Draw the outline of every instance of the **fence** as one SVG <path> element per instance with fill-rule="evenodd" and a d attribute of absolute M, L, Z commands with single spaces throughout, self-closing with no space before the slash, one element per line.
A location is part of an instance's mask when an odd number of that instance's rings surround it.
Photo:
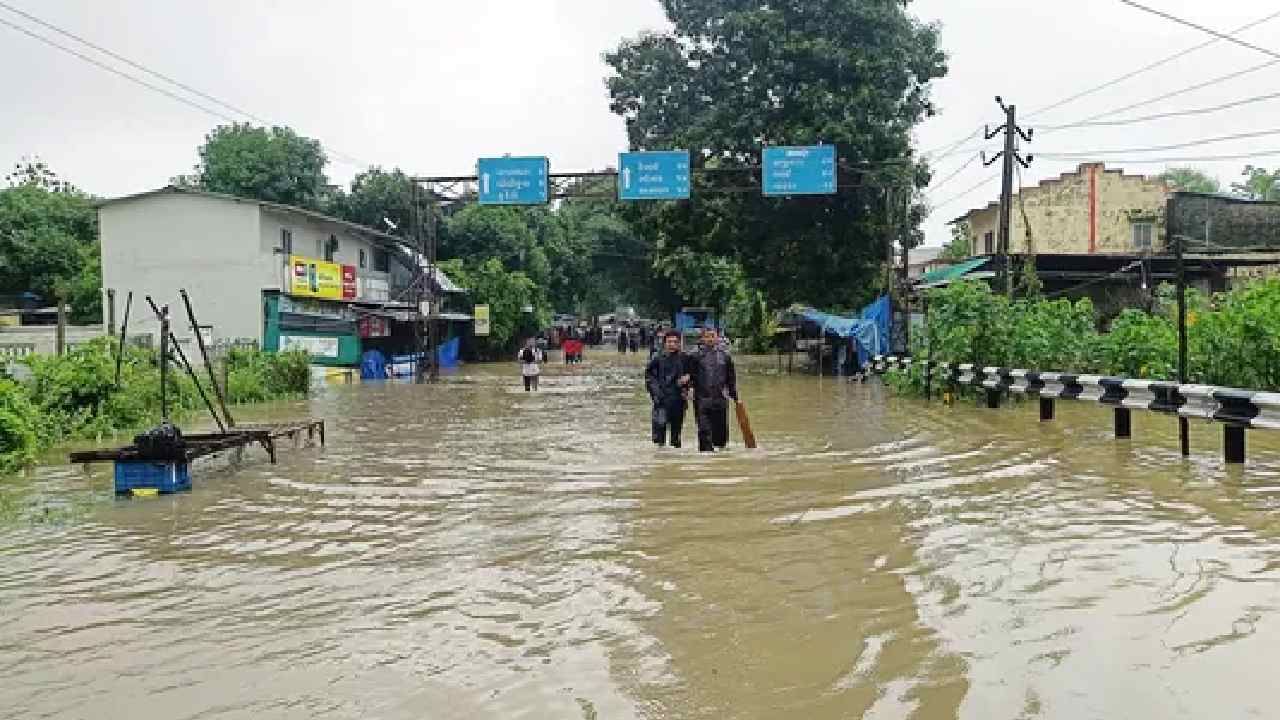
<path fill-rule="evenodd" d="M 1224 458 L 1227 463 L 1236 464 L 1245 462 L 1245 429 L 1280 429 L 1280 393 L 1221 387 L 1069 373 L 1047 372 L 943 362 L 915 361 L 910 357 L 876 356 L 869 366 L 874 372 L 883 373 L 891 369 L 906 371 L 918 366 L 924 374 L 928 394 L 934 380 L 949 387 L 969 387 L 983 391 L 988 408 L 998 408 L 1006 393 L 1039 398 L 1040 421 L 1054 420 L 1056 399 L 1096 402 L 1113 409 L 1114 434 L 1118 438 L 1132 437 L 1132 410 L 1141 410 L 1177 416 L 1184 425 L 1190 418 L 1222 423 L 1224 436 Z"/>

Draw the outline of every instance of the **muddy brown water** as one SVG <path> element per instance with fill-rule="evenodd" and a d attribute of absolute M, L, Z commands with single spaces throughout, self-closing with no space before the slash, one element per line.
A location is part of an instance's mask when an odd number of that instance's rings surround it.
<path fill-rule="evenodd" d="M 1280 434 L 1251 433 L 1248 468 L 1221 465 L 1218 427 L 1194 424 L 1195 457 L 1178 459 L 1172 419 L 1136 414 L 1133 441 L 1115 442 L 1103 408 L 1062 403 L 1057 422 L 1040 425 L 1033 403 L 993 410 L 893 398 L 879 385 L 750 372 L 741 383 L 762 448 L 709 455 L 652 448 L 636 358 L 596 352 L 579 368 L 551 367 L 538 394 L 524 394 L 512 366 L 471 366 L 433 386 L 376 385 L 328 387 L 306 403 L 257 411 L 258 419 L 310 412 L 331 423 L 327 449 L 286 450 L 275 467 L 253 452 L 237 467 L 223 460 L 197 465 L 194 492 L 146 500 L 113 500 L 108 471 L 49 466 L 2 487 L 21 517 L 0 527 L 0 716 L 8 718 L 916 718 L 1262 718 L 1279 716 L 1272 670 L 1280 644 Z"/>

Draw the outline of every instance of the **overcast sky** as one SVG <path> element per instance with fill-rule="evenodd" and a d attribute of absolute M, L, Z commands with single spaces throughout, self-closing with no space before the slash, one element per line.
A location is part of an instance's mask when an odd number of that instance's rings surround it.
<path fill-rule="evenodd" d="M 548 155 L 557 171 L 584 170 L 612 165 L 626 141 L 621 121 L 609 112 L 602 55 L 624 37 L 666 26 L 658 0 L 471 0 L 467 2 L 362 0 L 0 0 L 264 119 L 322 140 L 331 157 L 330 178 L 343 183 L 370 162 L 422 174 L 470 174 L 478 156 L 506 153 Z M 940 114 L 918 128 L 920 149 L 949 147 L 984 124 L 1003 121 L 993 95 L 1017 104 L 1029 127 L 1043 128 L 1027 151 L 1049 153 L 1141 148 L 1276 128 L 1280 100 L 1248 105 L 1226 112 L 1118 127 L 1043 131 L 1046 125 L 1073 122 L 1270 60 L 1260 52 L 1220 42 L 1109 89 L 1037 115 L 1031 112 L 1210 38 L 1112 0 L 916 0 L 910 11 L 942 26 L 942 44 L 950 56 L 950 73 L 933 87 Z M 0 163 L 37 153 L 64 177 L 96 195 L 111 196 L 154 188 L 191 169 L 204 133 L 224 120 L 148 90 L 0 24 Z M 925 228 L 930 245 L 948 238 L 945 221 L 996 198 L 998 178 L 955 198 L 996 171 L 976 161 L 929 193 L 937 208 Z M 1200 108 L 1280 91 L 1279 65 L 1115 116 Z M 1225 32 L 1280 10 L 1280 3 L 1257 0 L 1143 0 L 1147 4 Z M 1280 163 L 1279 135 L 1162 152 L 1096 156 L 1104 161 L 1256 154 L 1255 164 Z M 1280 52 L 1280 17 L 1241 34 L 1240 38 Z M 1071 170 L 1080 160 L 1035 160 L 1024 184 Z M 937 159 L 939 182 L 973 158 L 977 139 L 959 145 L 968 152 Z M 1246 160 L 1194 163 L 1228 183 L 1237 177 Z M 12 22 L 68 45 L 75 43 L 0 7 L 0 21 Z M 1163 164 L 1110 163 L 1134 173 L 1159 173 Z M 81 46 L 86 54 L 157 84 L 161 82 Z"/>

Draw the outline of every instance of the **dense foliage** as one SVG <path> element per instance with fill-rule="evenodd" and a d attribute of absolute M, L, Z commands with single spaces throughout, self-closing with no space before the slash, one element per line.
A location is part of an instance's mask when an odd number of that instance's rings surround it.
<path fill-rule="evenodd" d="M 0 378 L 0 472 L 10 472 L 29 463 L 39 451 L 58 443 L 81 438 L 95 438 L 145 427 L 160 421 L 160 378 L 156 351 L 134 347 L 125 349 L 119 389 L 114 384 L 116 360 L 113 343 L 104 337 L 77 348 L 63 356 L 32 356 L 25 360 L 32 378 L 24 382 Z M 305 394 L 309 385 L 309 358 L 303 353 L 266 353 L 254 350 L 235 350 L 227 357 L 228 402 L 257 402 Z M 175 368 L 169 377 L 168 390 L 171 415 L 177 418 L 206 410 L 190 378 Z"/>
<path fill-rule="evenodd" d="M 237 123 L 215 127 L 206 137 L 198 152 L 200 161 L 196 168 L 199 186 L 206 190 L 307 208 L 318 209 L 321 205 L 327 181 L 324 171 L 326 156 L 319 141 L 301 136 L 288 127 L 266 128 Z"/>
<path fill-rule="evenodd" d="M 29 292 L 38 296 L 43 304 L 54 305 L 59 293 L 64 293 L 72 309 L 72 322 L 99 322 L 101 317 L 100 273 L 99 252 L 96 235 L 96 216 L 92 198 L 59 177 L 39 160 L 27 160 L 16 164 L 13 171 L 6 176 L 10 187 L 0 190 L 0 258 L 0 294 L 14 296 Z"/>
<path fill-rule="evenodd" d="M 491 321 L 489 336 L 474 338 L 473 348 L 482 359 L 504 359 L 508 352 L 514 352 L 516 345 L 550 323 L 551 317 L 544 303 L 538 303 L 540 288 L 522 271 L 508 271 L 496 257 L 481 262 L 469 264 L 461 260 L 444 261 L 440 266 L 450 277 L 468 289 L 470 299 L 477 304 L 489 304 Z M 532 308 L 532 312 L 526 312 L 525 307 Z"/>
<path fill-rule="evenodd" d="M 1158 290 L 1154 313 L 1128 308 L 1112 320 L 1106 332 L 1097 331 L 1094 309 L 1089 301 L 1030 299 L 1010 301 L 978 282 L 963 282 L 930 292 L 927 331 L 913 336 L 915 356 L 934 360 L 1051 371 L 1090 373 L 1156 380 L 1177 380 L 1176 312 L 1171 290 L 1166 286 Z M 1230 292 L 1207 297 L 1191 290 L 1188 294 L 1188 380 L 1195 383 L 1265 390 L 1280 390 L 1280 277 L 1255 282 Z M 923 387 L 919 375 L 899 380 L 898 387 Z"/>
<path fill-rule="evenodd" d="M 823 306 L 857 306 L 869 299 L 863 291 L 883 256 L 883 239 L 889 231 L 886 186 L 897 187 L 899 200 L 929 180 L 928 168 L 911 161 L 911 129 L 934 110 L 928 96 L 930 82 L 946 71 L 936 28 L 913 19 L 902 0 L 838 0 L 820 3 L 764 3 L 739 0 L 667 0 L 662 3 L 673 30 L 626 40 L 605 58 L 616 74 L 608 80 L 613 111 L 625 119 L 632 149 L 692 148 L 694 166 L 719 169 L 726 185 L 750 186 L 761 145 L 833 143 L 845 170 L 839 195 L 769 199 L 758 192 L 716 192 L 718 185 L 705 176 L 695 190 L 698 202 L 650 206 L 645 220 L 660 251 L 689 250 L 733 260 L 776 307 L 800 300 Z M 919 209 L 915 209 L 907 225 L 918 227 Z"/>

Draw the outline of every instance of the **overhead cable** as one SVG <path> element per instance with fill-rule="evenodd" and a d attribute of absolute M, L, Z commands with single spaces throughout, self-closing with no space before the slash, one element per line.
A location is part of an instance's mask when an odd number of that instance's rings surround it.
<path fill-rule="evenodd" d="M 1214 155 L 1202 156 L 1152 158 L 1130 158 L 1126 159 L 1104 158 L 1106 162 L 1118 164 L 1134 165 L 1145 164 L 1170 164 L 1246 160 L 1261 159 L 1280 156 L 1280 149 L 1275 150 L 1257 151 L 1241 154 Z M 1036 158 L 1046 160 L 1060 160 L 1079 161 L 1082 156 L 1072 155 L 1063 155 L 1047 153 L 1037 153 Z"/>
<path fill-rule="evenodd" d="M 931 183 L 926 189 L 930 192 L 935 192 L 941 187 L 953 179 L 970 166 L 981 157 L 980 153 L 975 153 L 967 161 L 950 174 L 940 180 Z"/>
<path fill-rule="evenodd" d="M 1264 54 L 1280 60 L 1280 53 L 1239 39 L 1228 33 L 1224 33 L 1153 8 L 1147 6 L 1133 0 L 1119 0 L 1124 4 L 1171 21 L 1194 29 L 1232 43 Z"/>
<path fill-rule="evenodd" d="M 277 124 L 218 98 L 112 51 L 85 38 L 24 11 L 0 0 L 0 7 L 38 25 L 61 35 L 128 66 L 176 87 L 201 99 L 266 126 L 273 126 Z M 238 123 L 240 118 L 202 104 L 128 73 L 7 20 L 0 19 L 0 23 L 34 39 L 60 50 L 113 74 L 201 111 L 232 123 Z M 357 166 L 368 166 L 373 165 L 329 147 L 328 153 L 349 164 Z"/>
<path fill-rule="evenodd" d="M 1039 126 L 1037 129 L 1043 132 L 1076 128 L 1119 126 L 1136 124 L 1171 118 L 1210 114 L 1251 104 L 1273 100 L 1280 99 L 1280 92 L 1255 96 L 1214 106 L 1161 113 L 1116 120 L 1104 120 L 1081 122 L 1058 125 Z"/>
<path fill-rule="evenodd" d="M 1154 152 L 1181 149 L 1236 140 L 1270 136 L 1280 134 L 1280 128 L 1213 137 L 1166 145 L 1119 149 L 1108 149 L 1085 151 L 1043 152 L 1036 153 L 1038 157 L 1053 158 L 1088 157 L 1099 155 L 1109 155 L 1129 153 L 1139 153 Z"/>
<path fill-rule="evenodd" d="M 930 209 L 935 211 L 945 206 L 970 194 L 995 179 L 1000 175 L 1000 171 L 998 171 L 985 177 L 977 183 L 962 191 L 951 196 L 940 202 L 930 204 Z"/>
<path fill-rule="evenodd" d="M 1192 53 L 1219 42 L 1223 38 L 1215 38 L 1197 45 L 1169 55 L 1132 71 L 1125 73 L 1110 80 L 1082 91 L 1049 105 L 1034 110 L 1026 114 L 1027 119 L 1096 93 L 1171 62 Z M 1228 34 L 1234 35 L 1274 19 L 1280 16 L 1280 10 L 1241 26 Z"/>

